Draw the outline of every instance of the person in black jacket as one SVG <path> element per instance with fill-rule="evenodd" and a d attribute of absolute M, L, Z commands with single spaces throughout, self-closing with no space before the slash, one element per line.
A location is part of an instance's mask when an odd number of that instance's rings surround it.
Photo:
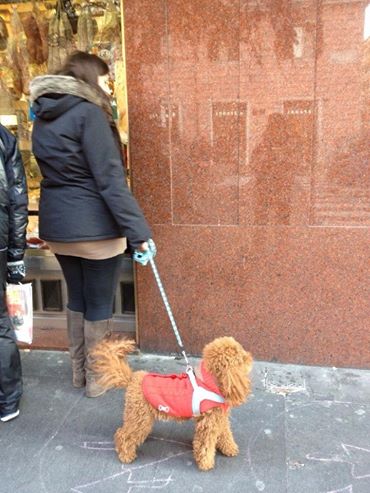
<path fill-rule="evenodd" d="M 147 240 L 153 236 L 141 210 L 126 183 L 123 160 L 118 132 L 113 120 L 110 99 L 105 89 L 109 69 L 104 61 L 95 55 L 79 52 L 75 52 L 67 58 L 65 65 L 57 75 L 48 75 L 35 78 L 30 84 L 32 108 L 36 116 L 32 134 L 33 151 L 41 171 L 42 176 L 39 212 L 39 237 L 46 241 L 60 263 L 68 287 L 67 323 L 74 387 L 82 387 L 86 384 L 85 394 L 90 398 L 100 395 L 105 391 L 96 383 L 89 349 L 108 333 L 112 315 L 113 301 L 126 240 L 131 248 L 144 251 L 148 249 Z"/>
<path fill-rule="evenodd" d="M 7 312 L 6 297 L 6 283 L 18 283 L 25 277 L 25 271 L 23 259 L 26 243 L 26 231 L 28 219 L 28 203 L 26 179 L 22 160 L 14 137 L 5 127 L 0 124 L 0 417 L 1 421 L 8 421 L 19 415 L 19 403 L 22 393 L 22 379 L 20 355 L 15 339 L 14 331 Z"/>

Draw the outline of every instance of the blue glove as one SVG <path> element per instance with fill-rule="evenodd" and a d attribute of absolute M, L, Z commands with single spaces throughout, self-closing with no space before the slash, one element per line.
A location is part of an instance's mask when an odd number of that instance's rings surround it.
<path fill-rule="evenodd" d="M 148 250 L 145 251 L 141 251 L 135 250 L 133 255 L 133 259 L 137 262 L 145 266 L 149 261 L 150 260 L 154 258 L 157 252 L 156 246 L 153 240 L 149 238 L 148 243 Z"/>
<path fill-rule="evenodd" d="M 21 282 L 24 278 L 26 273 L 25 269 L 25 265 L 23 260 L 19 261 L 8 262 L 7 265 L 7 282 L 15 284 Z"/>

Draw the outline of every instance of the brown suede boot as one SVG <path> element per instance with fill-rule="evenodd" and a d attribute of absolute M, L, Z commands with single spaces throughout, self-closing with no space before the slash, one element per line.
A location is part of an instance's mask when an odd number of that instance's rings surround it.
<path fill-rule="evenodd" d="M 90 350 L 100 341 L 106 336 L 110 334 L 110 319 L 105 319 L 107 320 L 95 321 L 94 322 L 85 320 L 84 325 L 85 347 L 86 352 L 85 359 L 85 366 L 86 384 L 85 395 L 88 397 L 97 397 L 105 393 L 106 389 L 100 386 L 96 382 L 96 376 L 92 369 L 93 359 L 91 355 L 89 355 Z"/>
<path fill-rule="evenodd" d="M 85 386 L 85 360 L 84 327 L 84 320 L 83 313 L 70 310 L 67 307 L 67 325 L 69 344 L 69 349 L 72 365 L 72 383 L 75 388 L 81 388 Z"/>

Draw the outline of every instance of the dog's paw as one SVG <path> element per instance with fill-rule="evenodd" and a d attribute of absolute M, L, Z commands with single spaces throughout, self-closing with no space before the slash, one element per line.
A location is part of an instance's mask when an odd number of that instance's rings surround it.
<path fill-rule="evenodd" d="M 224 434 L 218 438 L 216 448 L 222 454 L 227 456 L 228 457 L 235 457 L 239 452 L 239 448 L 235 442 L 231 434 L 225 436 Z"/>
<path fill-rule="evenodd" d="M 214 459 L 212 460 L 202 460 L 197 462 L 197 464 L 200 470 L 204 471 L 208 471 L 214 468 L 215 463 Z"/>
<path fill-rule="evenodd" d="M 137 455 L 136 454 L 135 452 L 129 453 L 127 452 L 117 451 L 118 457 L 121 462 L 127 464 L 131 463 L 135 460 Z"/>
<path fill-rule="evenodd" d="M 235 444 L 232 446 L 224 447 L 220 447 L 218 450 L 224 455 L 229 457 L 233 457 L 238 455 L 239 453 L 239 449 L 237 445 Z"/>

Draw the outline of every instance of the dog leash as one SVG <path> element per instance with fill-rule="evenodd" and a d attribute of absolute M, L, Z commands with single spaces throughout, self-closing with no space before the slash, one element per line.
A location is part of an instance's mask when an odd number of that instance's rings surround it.
<path fill-rule="evenodd" d="M 199 416 L 201 413 L 201 402 L 204 400 L 210 400 L 221 404 L 225 402 L 225 399 L 221 396 L 214 392 L 210 392 L 198 385 L 193 367 L 190 364 L 178 329 L 162 282 L 156 265 L 153 257 L 156 255 L 156 248 L 153 240 L 148 239 L 149 250 L 142 252 L 135 250 L 133 257 L 136 261 L 145 266 L 149 261 L 164 304 L 176 339 L 186 363 L 186 374 L 187 374 L 193 389 L 192 402 L 192 410 L 193 416 Z"/>
<path fill-rule="evenodd" d="M 174 333 L 176 338 L 182 354 L 184 358 L 188 368 L 191 368 L 185 350 L 181 337 L 174 318 L 169 302 L 159 275 L 159 273 L 153 258 L 152 257 L 149 261 L 152 268 L 154 276 L 156 281 L 163 301 Z"/>
<path fill-rule="evenodd" d="M 175 321 L 171 307 L 169 302 L 162 282 L 156 265 L 154 259 L 156 252 L 156 248 L 153 240 L 149 239 L 148 242 L 149 250 L 142 252 L 135 250 L 133 257 L 135 261 L 143 265 L 147 265 L 148 261 L 150 263 L 154 276 L 167 312 L 171 325 L 177 341 L 179 347 L 187 365 L 187 373 L 189 369 L 189 371 L 194 372 L 190 364 L 187 356 L 185 350 L 178 328 Z"/>

